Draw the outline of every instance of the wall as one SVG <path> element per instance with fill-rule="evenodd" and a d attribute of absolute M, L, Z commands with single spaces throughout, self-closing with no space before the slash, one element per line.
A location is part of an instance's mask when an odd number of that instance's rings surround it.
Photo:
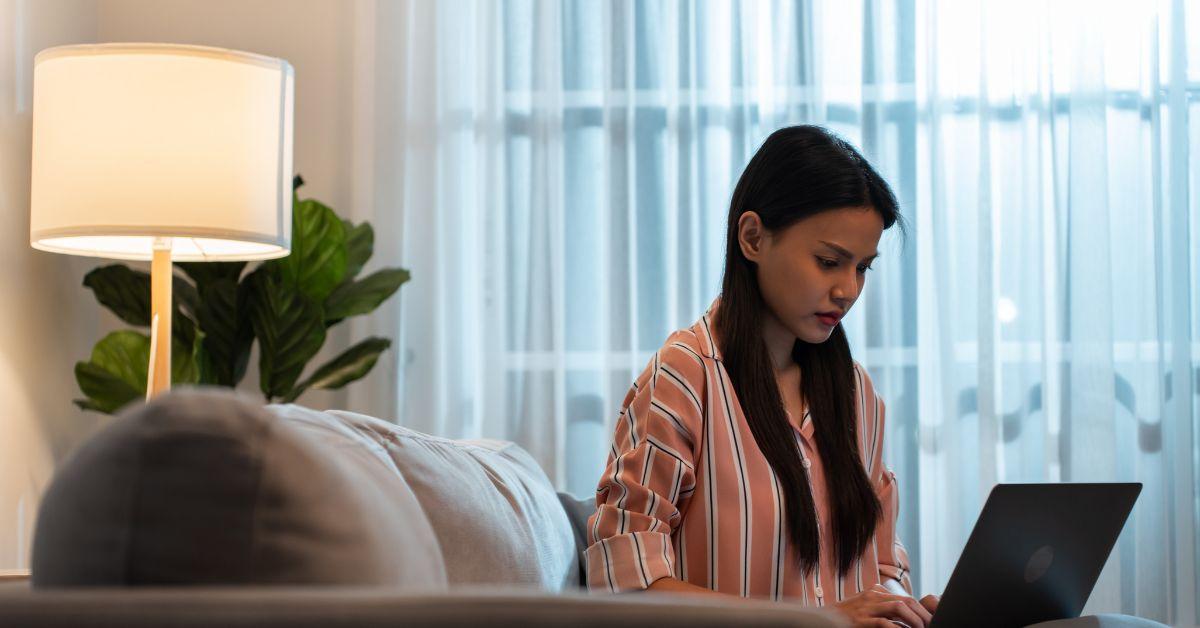
<path fill-rule="evenodd" d="M 369 53 L 373 36 L 355 37 L 374 11 L 374 2 L 321 0 L 0 0 L 0 239 L 0 398 L 6 402 L 0 417 L 0 570 L 27 567 L 30 534 L 38 499 L 56 464 L 107 418 L 78 411 L 69 401 L 79 396 L 72 372 L 75 361 L 86 358 L 94 342 L 109 330 L 122 326 L 81 287 L 83 275 L 105 261 L 37 252 L 29 247 L 30 114 L 33 58 L 38 50 L 57 45 L 114 41 L 154 41 L 227 47 L 286 58 L 296 71 L 295 168 L 308 182 L 302 194 L 318 198 L 348 217 L 370 216 L 370 180 L 355 175 L 357 163 L 371 156 L 363 151 L 371 127 L 353 114 L 362 102 L 352 96 L 370 85 Z M 299 399 L 305 406 L 346 408 L 386 417 L 394 411 L 394 355 L 382 359 L 371 376 L 355 385 L 363 392 L 312 392 Z M 386 324 L 372 321 L 353 321 L 334 330 L 315 363 L 320 363 L 367 333 L 386 333 Z M 257 391 L 257 359 L 254 355 L 243 389 Z M 393 261 L 379 254 L 371 266 Z"/>
<path fill-rule="evenodd" d="M 93 341 L 111 321 L 98 315 L 80 284 L 89 260 L 34 251 L 28 244 L 32 60 L 37 51 L 54 45 L 95 41 L 96 9 L 94 0 L 0 0 L 0 269 L 0 398 L 5 404 L 0 416 L 0 569 L 26 568 L 28 544 L 38 497 L 52 470 L 53 464 L 98 425 L 101 418 L 78 411 L 69 401 L 78 396 L 72 373 L 74 361 L 87 356 Z"/>

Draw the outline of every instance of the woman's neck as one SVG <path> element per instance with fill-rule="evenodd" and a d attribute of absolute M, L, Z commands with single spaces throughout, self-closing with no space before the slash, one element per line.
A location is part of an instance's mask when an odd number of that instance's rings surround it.
<path fill-rule="evenodd" d="M 765 344 L 774 370 L 778 373 L 795 367 L 796 365 L 792 357 L 792 351 L 797 337 L 786 329 L 774 315 L 768 312 L 764 318 L 762 331 Z"/>

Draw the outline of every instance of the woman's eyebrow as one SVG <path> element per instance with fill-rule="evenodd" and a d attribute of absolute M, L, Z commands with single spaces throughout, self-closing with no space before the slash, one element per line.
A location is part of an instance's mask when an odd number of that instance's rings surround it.
<path fill-rule="evenodd" d="M 854 255 L 846 249 L 840 246 L 830 242 L 821 240 L 819 242 L 834 251 L 840 256 L 847 259 L 853 259 Z M 872 261 L 879 257 L 878 250 L 875 254 L 864 259 L 864 261 Z"/>

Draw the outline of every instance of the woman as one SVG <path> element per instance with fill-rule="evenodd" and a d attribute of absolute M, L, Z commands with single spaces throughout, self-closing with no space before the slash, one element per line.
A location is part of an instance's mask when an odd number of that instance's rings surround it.
<path fill-rule="evenodd" d="M 628 392 L 616 427 L 613 447 L 597 493 L 598 510 L 589 520 L 588 576 L 591 589 L 674 591 L 798 601 L 812 606 L 833 606 L 859 626 L 927 625 L 938 598 L 912 599 L 906 554 L 895 534 L 898 500 L 894 475 L 882 464 L 884 407 L 864 369 L 852 360 L 841 320 L 860 295 L 883 231 L 900 220 L 896 199 L 886 183 L 853 147 L 818 126 L 797 126 L 775 131 L 755 154 L 735 187 L 728 220 L 726 262 L 721 296 L 693 327 L 672 334 Z"/>

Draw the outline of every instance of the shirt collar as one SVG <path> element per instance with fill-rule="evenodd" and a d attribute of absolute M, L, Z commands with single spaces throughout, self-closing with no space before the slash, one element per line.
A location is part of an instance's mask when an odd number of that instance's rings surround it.
<path fill-rule="evenodd" d="M 699 342 L 701 355 L 721 362 L 721 354 L 716 342 L 715 316 L 719 308 L 720 297 L 717 297 L 712 303 L 707 311 L 691 328 Z"/>
<path fill-rule="evenodd" d="M 720 362 L 722 360 L 716 336 L 716 329 L 714 323 L 716 314 L 719 308 L 720 300 L 719 295 L 712 303 L 707 311 L 691 328 L 699 342 L 700 353 L 704 356 Z M 814 430 L 813 422 L 806 406 L 802 415 L 799 419 L 789 416 L 789 422 L 806 440 L 811 441 Z"/>

